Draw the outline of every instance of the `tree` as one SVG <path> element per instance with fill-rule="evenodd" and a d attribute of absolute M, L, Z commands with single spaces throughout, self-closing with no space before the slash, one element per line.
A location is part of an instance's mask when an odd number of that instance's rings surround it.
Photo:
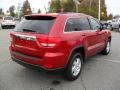
<path fill-rule="evenodd" d="M 15 17 L 15 12 L 14 14 L 15 8 L 15 6 L 13 5 L 9 7 L 9 11 L 11 16 L 14 17 Z"/>
<path fill-rule="evenodd" d="M 81 3 L 81 2 L 85 0 L 77 0 Z"/>
<path fill-rule="evenodd" d="M 88 14 L 94 17 L 98 18 L 98 7 L 99 3 L 98 5 L 98 0 L 83 0 L 79 6 L 79 12 Z M 104 20 L 102 19 L 106 20 L 107 18 L 107 12 L 105 2 L 105 0 L 101 0 L 101 19 Z"/>
<path fill-rule="evenodd" d="M 2 15 L 4 15 L 3 10 L 4 9 L 0 8 L 0 19 L 2 19 Z"/>
<path fill-rule="evenodd" d="M 114 19 L 120 18 L 120 15 L 116 15 L 115 14 Z"/>
<path fill-rule="evenodd" d="M 61 3 L 60 0 L 51 0 L 50 9 L 49 7 L 49 12 L 60 12 L 61 7 Z"/>
<path fill-rule="evenodd" d="M 27 0 L 23 2 L 22 12 L 22 16 L 28 15 L 32 13 L 30 4 L 28 0 Z"/>
<path fill-rule="evenodd" d="M 41 13 L 41 11 L 42 10 L 38 9 L 38 13 Z"/>
<path fill-rule="evenodd" d="M 108 20 L 114 19 L 113 18 L 113 14 L 109 14 L 108 16 Z"/>
<path fill-rule="evenodd" d="M 0 10 L 0 15 L 2 15 L 3 11 L 1 7 Z"/>
<path fill-rule="evenodd" d="M 73 0 L 51 0 L 50 7 L 49 8 L 49 12 L 60 12 L 64 10 L 64 12 L 74 12 L 75 10 L 75 1 Z"/>
<path fill-rule="evenodd" d="M 101 4 L 102 2 L 101 7 L 101 20 L 107 20 L 107 9 L 105 4 L 105 0 L 101 0 Z"/>
<path fill-rule="evenodd" d="M 60 9 L 64 9 L 64 12 L 73 12 L 77 11 L 77 6 L 76 5 L 77 3 L 75 2 L 80 2 L 80 5 L 78 5 L 78 12 L 88 14 L 94 17 L 98 18 L 98 4 L 99 6 L 98 2 L 99 4 L 98 0 L 51 0 L 49 11 L 50 12 L 56 12 L 60 10 Z M 107 20 L 107 12 L 105 2 L 105 0 L 101 0 L 101 19 L 103 20 Z"/>
<path fill-rule="evenodd" d="M 64 5 L 63 7 L 65 12 L 75 12 L 75 1 L 71 0 L 68 0 Z"/>
<path fill-rule="evenodd" d="M 97 4 L 96 0 L 95 1 L 93 0 L 85 0 L 82 2 L 81 3 L 79 7 L 79 12 L 82 13 L 88 14 L 93 16 L 96 17 L 98 16 L 98 2 Z"/>

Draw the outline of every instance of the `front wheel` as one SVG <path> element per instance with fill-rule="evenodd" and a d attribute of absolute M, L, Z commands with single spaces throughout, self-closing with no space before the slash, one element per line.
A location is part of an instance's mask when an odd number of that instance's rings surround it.
<path fill-rule="evenodd" d="M 83 62 L 83 58 L 81 54 L 79 53 L 74 53 L 70 59 L 69 63 L 66 70 L 66 75 L 67 79 L 72 81 L 77 79 L 79 76 L 81 72 Z"/>
<path fill-rule="evenodd" d="M 107 43 L 106 47 L 105 48 L 102 52 L 103 55 L 108 55 L 111 49 L 111 42 L 110 39 Z"/>

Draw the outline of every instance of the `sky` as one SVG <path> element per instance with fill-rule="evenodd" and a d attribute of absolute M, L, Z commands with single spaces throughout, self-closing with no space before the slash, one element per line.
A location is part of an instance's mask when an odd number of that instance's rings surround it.
<path fill-rule="evenodd" d="M 114 15 L 118 15 L 119 14 L 120 16 L 120 0 L 106 0 L 106 3 L 108 14 L 112 13 Z M 31 4 L 31 8 L 36 12 L 38 8 L 39 9 L 40 8 L 42 12 L 46 12 L 45 11 L 44 5 L 46 8 L 48 6 L 48 2 L 51 0 L 29 0 L 30 4 Z M 11 5 L 15 5 L 16 6 L 16 10 L 19 2 L 22 6 L 22 3 L 26 0 L 0 0 L 0 8 L 3 8 L 5 12 L 6 11 L 7 11 Z"/>
<path fill-rule="evenodd" d="M 106 0 L 106 2 L 107 10 L 109 14 L 112 13 L 114 15 L 120 15 L 120 0 Z"/>
<path fill-rule="evenodd" d="M 45 6 L 47 9 L 48 3 L 50 0 L 29 0 L 32 10 L 34 8 L 35 11 L 39 9 L 40 8 L 42 12 L 45 12 Z M 7 11 L 11 5 L 15 5 L 15 6 L 17 10 L 18 4 L 22 6 L 24 1 L 26 0 L 0 0 L 0 8 L 3 8 L 4 11 Z"/>

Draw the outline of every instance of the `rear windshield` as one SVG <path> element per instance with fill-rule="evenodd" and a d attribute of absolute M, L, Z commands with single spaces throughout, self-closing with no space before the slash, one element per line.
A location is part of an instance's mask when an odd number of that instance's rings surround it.
<path fill-rule="evenodd" d="M 15 31 L 20 32 L 31 32 L 35 33 L 48 34 L 50 31 L 54 22 L 54 19 L 43 19 L 39 20 L 33 19 L 29 20 L 31 19 L 24 19 L 16 26 Z"/>
<path fill-rule="evenodd" d="M 11 17 L 4 17 L 4 20 L 13 20 L 13 18 Z"/>

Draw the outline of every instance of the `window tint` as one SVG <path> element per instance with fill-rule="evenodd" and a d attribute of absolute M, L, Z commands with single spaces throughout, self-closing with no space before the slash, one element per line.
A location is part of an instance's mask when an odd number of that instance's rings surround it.
<path fill-rule="evenodd" d="M 8 17 L 4 17 L 4 20 L 13 20 L 13 18 L 9 16 Z"/>
<path fill-rule="evenodd" d="M 90 26 L 87 18 L 72 18 L 68 20 L 65 27 L 65 32 L 75 31 L 86 30 L 90 30 Z"/>
<path fill-rule="evenodd" d="M 50 20 L 44 19 L 46 20 L 27 20 L 25 19 L 23 20 L 16 26 L 15 31 L 22 32 L 32 32 L 37 33 L 48 34 L 51 29 L 52 26 L 54 22 L 54 19 Z"/>
<path fill-rule="evenodd" d="M 90 18 L 91 25 L 93 30 L 96 30 L 100 28 L 101 26 L 99 22 L 99 21 L 96 20 L 92 18 Z"/>
<path fill-rule="evenodd" d="M 78 19 L 72 18 L 68 20 L 65 27 L 65 32 L 75 31 L 75 27 L 77 30 L 78 25 L 77 27 L 77 23 L 76 20 Z"/>
<path fill-rule="evenodd" d="M 78 21 L 78 25 L 80 30 L 90 30 L 90 28 L 91 30 L 90 25 L 87 18 L 79 18 Z"/>

